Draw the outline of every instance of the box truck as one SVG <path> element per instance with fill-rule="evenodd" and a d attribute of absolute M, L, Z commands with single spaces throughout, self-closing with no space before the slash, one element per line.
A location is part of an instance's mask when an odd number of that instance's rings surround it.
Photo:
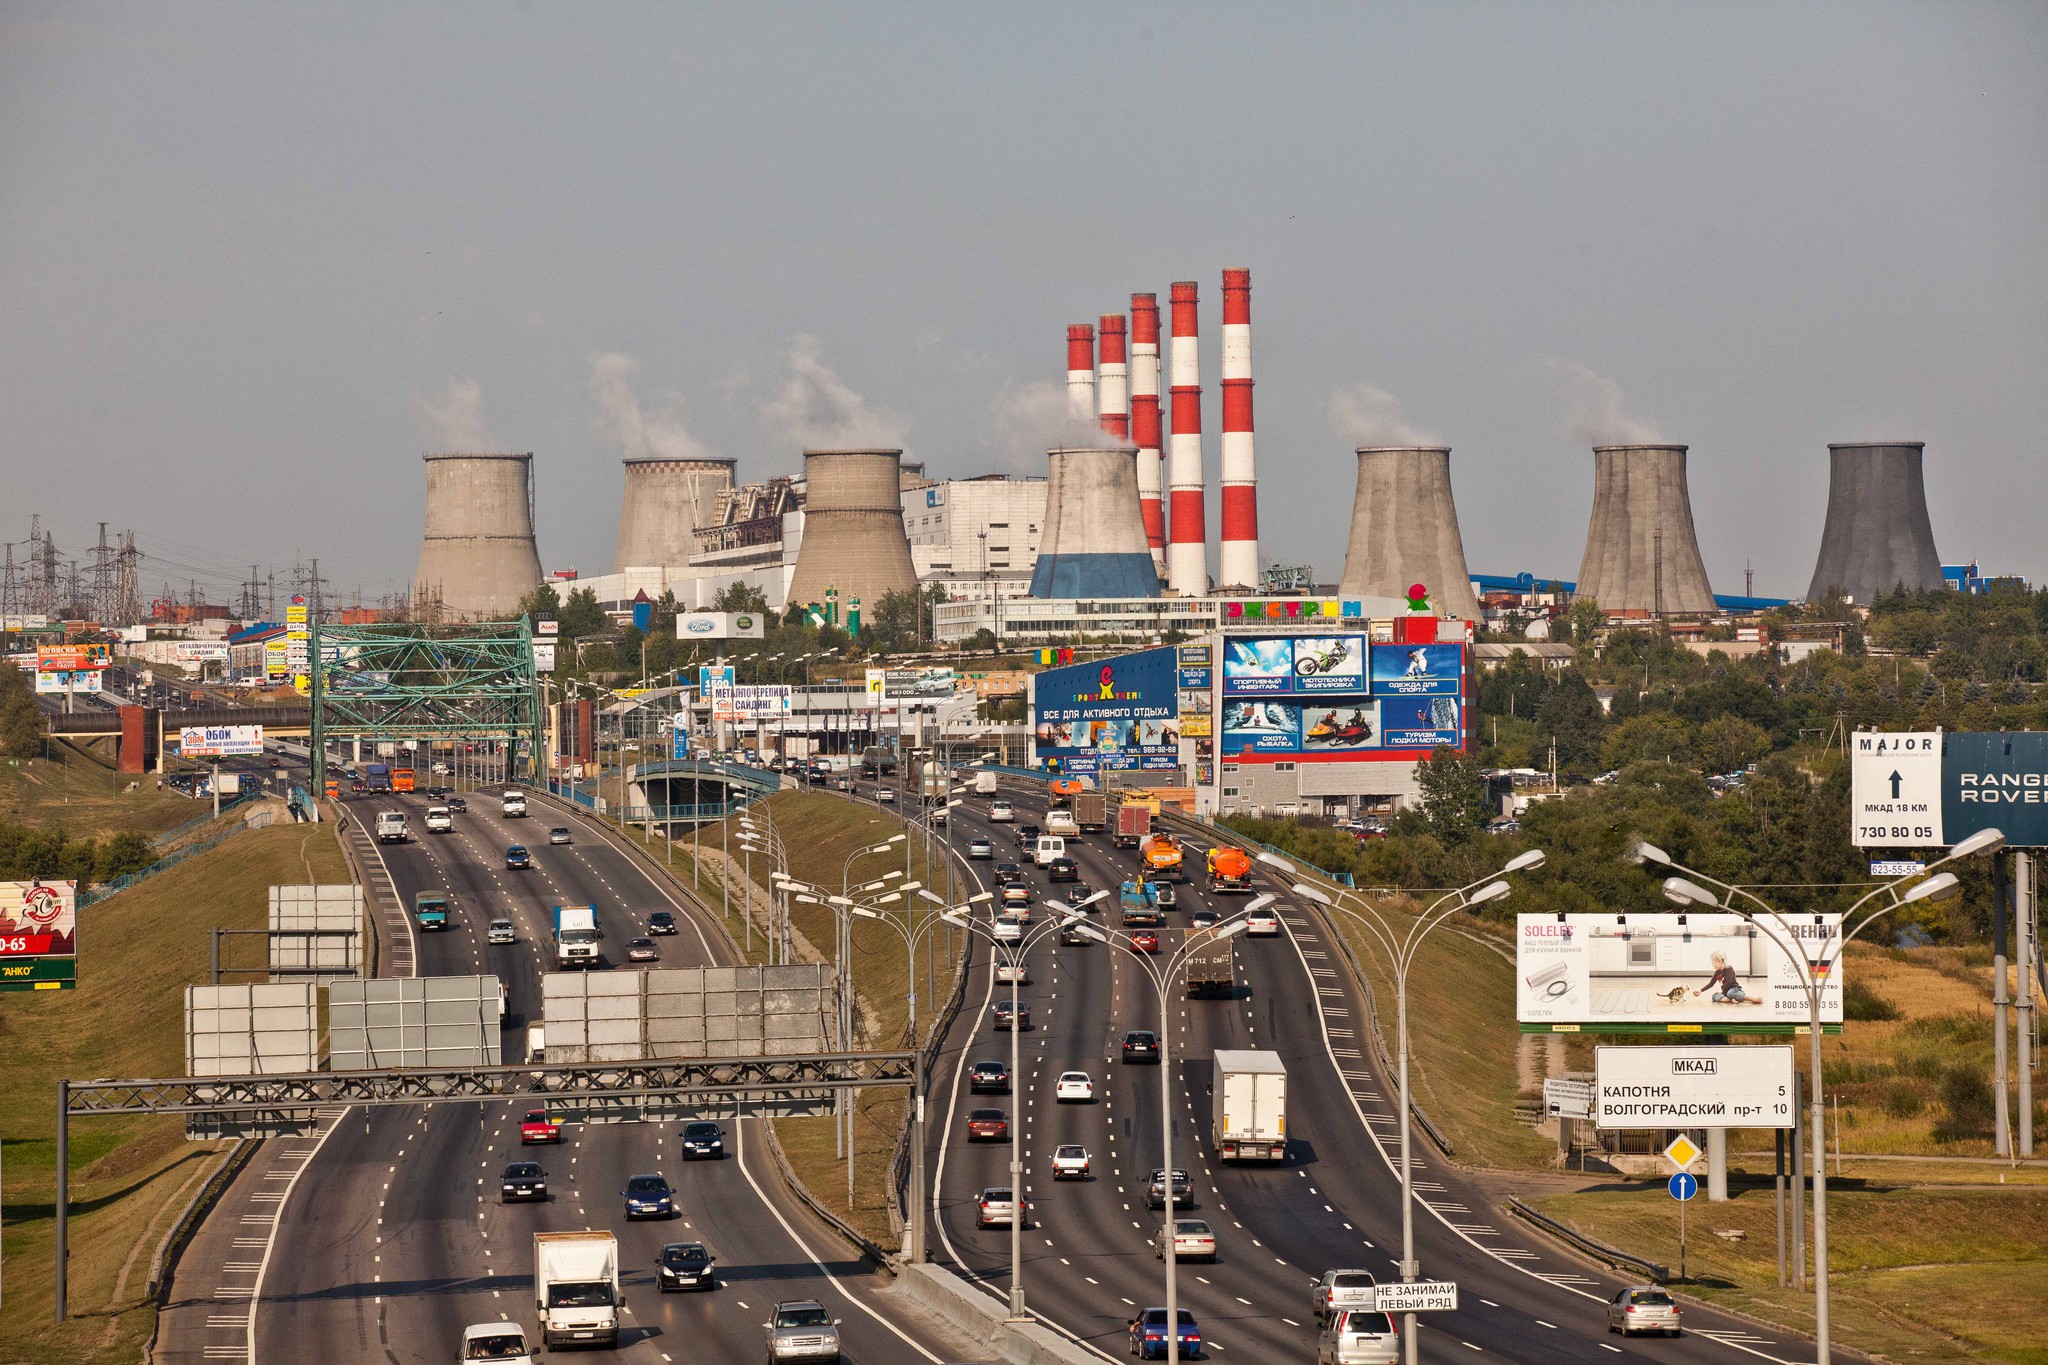
<path fill-rule="evenodd" d="M 1116 807 L 1114 828 L 1112 839 L 1115 846 L 1121 848 L 1137 848 L 1151 833 L 1152 812 L 1146 805 L 1125 802 Z"/>
<path fill-rule="evenodd" d="M 1234 952 L 1234 938 L 1199 928 L 1189 933 L 1188 962 L 1186 972 L 1189 998 L 1205 996 L 1234 997 L 1236 986 Z"/>
<path fill-rule="evenodd" d="M 617 1241 L 610 1231 L 536 1232 L 534 1279 L 536 1306 L 544 1345 L 548 1348 L 577 1344 L 617 1346 L 620 1294 Z"/>
<path fill-rule="evenodd" d="M 561 906 L 553 907 L 554 936 L 558 968 L 594 968 L 600 965 L 599 932 L 594 906 Z"/>
<path fill-rule="evenodd" d="M 1229 1161 L 1285 1161 L 1287 1145 L 1285 1111 L 1288 1079 L 1277 1052 L 1248 1050 L 1220 1050 L 1215 1053 L 1212 1087 L 1212 1143 L 1219 1159 Z"/>

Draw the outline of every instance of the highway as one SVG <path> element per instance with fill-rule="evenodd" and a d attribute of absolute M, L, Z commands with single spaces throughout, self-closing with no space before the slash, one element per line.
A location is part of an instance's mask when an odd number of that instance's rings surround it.
<path fill-rule="evenodd" d="M 1328 1268 L 1355 1268 L 1398 1279 L 1400 1205 L 1395 1090 L 1372 1062 L 1365 1011 L 1338 946 L 1326 941 L 1320 922 L 1283 900 L 1281 937 L 1237 940 L 1240 986 L 1235 1000 L 1169 998 L 1174 1059 L 1174 1163 L 1193 1175 L 1196 1208 L 1218 1234 L 1219 1262 L 1181 1264 L 1179 1302 L 1195 1314 L 1214 1359 L 1314 1360 L 1309 1282 Z M 975 1228 L 975 1201 L 982 1187 L 1008 1184 L 1009 1145 L 967 1142 L 965 1111 L 982 1104 L 1010 1110 L 1036 1218 L 1024 1240 L 1027 1304 L 1036 1317 L 1108 1357 L 1125 1355 L 1125 1323 L 1139 1308 L 1163 1303 L 1163 1273 L 1151 1246 L 1159 1215 L 1145 1208 L 1144 1183 L 1161 1162 L 1160 1068 L 1117 1061 L 1125 1029 L 1159 1027 L 1157 995 L 1127 948 L 1107 944 L 1055 947 L 1049 938 L 1031 950 L 1031 983 L 1019 991 L 1034 1017 L 1011 1096 L 970 1095 L 962 1072 L 976 1059 L 1009 1060 L 1009 1037 L 990 1028 L 989 1005 L 1007 995 L 983 960 L 935 1074 L 928 1167 L 936 1173 L 934 1255 L 1008 1295 L 1009 1231 Z M 1422 1359 L 1459 1362 L 1481 1353 L 1521 1362 L 1811 1360 L 1812 1346 L 1688 1304 L 1685 1338 L 1623 1340 L 1605 1332 L 1604 1303 L 1624 1282 L 1565 1255 L 1490 1211 L 1488 1199 L 1416 1131 L 1417 1251 L 1423 1277 L 1460 1283 L 1460 1310 L 1419 1317 Z M 1290 1160 L 1284 1168 L 1218 1164 L 1208 1154 L 1210 1055 L 1221 1047 L 1277 1050 L 1290 1072 Z M 1018 853 L 1012 826 L 986 822 L 987 800 L 973 797 L 954 811 L 954 848 L 978 833 L 996 840 L 996 858 L 1023 862 L 1041 900 L 1062 895 Z M 1067 844 L 1085 884 L 1113 889 L 1137 864 L 1100 835 Z M 1197 908 L 1230 914 L 1245 898 L 1204 893 L 1198 858 L 1189 858 L 1194 875 L 1167 921 L 1181 927 Z M 1080 1142 L 1090 1149 L 1095 1173 L 1089 1182 L 1051 1180 L 1050 1155 L 1059 1142 Z M 1097 1085 L 1093 1105 L 1054 1103 L 1052 1081 L 1066 1069 L 1087 1070 Z M 1037 822 L 1045 802 L 1028 784 L 1005 788 L 1022 821 Z M 1097 906 L 1101 923 L 1118 924 L 1113 897 Z M 1161 934 L 1168 954 L 1183 930 Z M 992 862 L 970 865 L 988 881 Z"/>

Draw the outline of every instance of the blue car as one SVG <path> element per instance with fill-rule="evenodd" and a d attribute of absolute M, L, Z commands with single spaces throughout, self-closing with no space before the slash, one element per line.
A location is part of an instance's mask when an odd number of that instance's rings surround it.
<path fill-rule="evenodd" d="M 675 1213 L 672 1190 L 664 1177 L 658 1174 L 637 1174 L 630 1177 L 626 1187 L 621 1193 L 625 1202 L 624 1211 L 628 1220 L 640 1218 L 672 1218 Z"/>
<path fill-rule="evenodd" d="M 512 844 L 505 851 L 505 865 L 508 870 L 526 870 L 531 868 L 530 854 L 524 845 Z"/>
<path fill-rule="evenodd" d="M 1130 1350 L 1142 1359 L 1168 1358 L 1167 1315 L 1165 1307 L 1149 1307 L 1129 1323 Z M 1201 1356 L 1201 1339 L 1199 1329 L 1191 1312 L 1181 1308 L 1178 1312 L 1178 1356 L 1186 1360 Z"/>
<path fill-rule="evenodd" d="M 689 1160 L 701 1158 L 722 1160 L 725 1155 L 725 1134 L 718 1123 L 710 1121 L 693 1121 L 685 1125 L 681 1135 L 680 1143 L 684 1159 Z"/>

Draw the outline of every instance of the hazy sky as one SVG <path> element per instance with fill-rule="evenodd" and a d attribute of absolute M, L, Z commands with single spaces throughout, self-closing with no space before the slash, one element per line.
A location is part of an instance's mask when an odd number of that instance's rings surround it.
<path fill-rule="evenodd" d="M 1829 440 L 1924 439 L 1935 535 L 1943 557 L 2048 580 L 2048 5 L 2028 4 L 1176 5 L 88 4 L 0 3 L 0 540 L 21 541 L 39 510 L 73 554 L 104 520 L 139 531 L 147 584 L 317 554 L 336 587 L 372 596 L 410 581 L 423 520 L 422 450 L 479 445 L 534 452 L 543 564 L 610 569 L 626 454 L 699 449 L 738 457 L 743 478 L 797 471 L 803 443 L 899 442 L 938 475 L 1043 471 L 1064 369 L 1064 328 L 1185 278 L 1201 284 L 1209 467 L 1214 472 L 1221 269 L 1252 268 L 1263 556 L 1339 572 L 1359 442 L 1430 438 L 1449 444 L 1465 542 L 1474 571 L 1576 575 L 1590 506 L 1592 440 L 1627 435 L 1689 442 L 1697 530 L 1717 590 L 1802 594 L 1819 548 Z"/>

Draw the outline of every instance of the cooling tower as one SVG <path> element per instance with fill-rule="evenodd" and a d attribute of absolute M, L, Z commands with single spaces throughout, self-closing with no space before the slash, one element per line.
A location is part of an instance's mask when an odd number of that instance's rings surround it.
<path fill-rule="evenodd" d="M 917 589 L 902 510 L 901 450 L 805 450 L 804 455 L 805 499 L 802 541 L 786 601 L 795 604 L 824 602 L 827 588 L 835 588 L 842 607 L 858 597 L 870 619 L 885 594 Z"/>
<path fill-rule="evenodd" d="M 1687 487 L 1687 447 L 1680 445 L 1595 446 L 1595 497 L 1576 595 L 1594 599 L 1607 612 L 1638 611 L 1662 614 L 1709 614 L 1717 609 L 1696 540 Z"/>
<path fill-rule="evenodd" d="M 631 567 L 686 566 L 696 548 L 694 530 L 714 524 L 721 495 L 733 486 L 736 461 L 728 458 L 656 458 L 625 459 L 625 488 L 614 567 L 615 574 Z"/>
<path fill-rule="evenodd" d="M 430 454 L 423 457 L 427 467 L 427 510 L 422 552 L 414 580 L 419 596 L 438 597 L 444 610 L 454 616 L 473 619 L 506 619 L 516 614 L 519 601 L 540 583 L 542 575 L 534 535 L 531 475 L 532 453 L 520 454 Z"/>
<path fill-rule="evenodd" d="M 1931 530 L 1923 477 L 1923 442 L 1887 442 L 1830 444 L 1831 476 L 1825 528 L 1808 600 L 1816 600 L 1835 587 L 1861 605 L 1900 585 L 1917 590 L 1945 586 Z"/>
<path fill-rule="evenodd" d="M 1147 542 L 1138 494 L 1136 449 L 1130 447 L 1055 449 L 1049 452 L 1050 466 L 1046 519 L 1030 588 L 1031 596 L 1041 598 L 1134 598 L 1159 596 L 1159 582 Z"/>
<path fill-rule="evenodd" d="M 1358 470 L 1349 541 L 1340 587 L 1341 595 L 1404 599 L 1411 584 L 1426 586 L 1441 616 L 1477 621 L 1479 614 L 1464 553 L 1450 477 L 1448 447 L 1365 447 L 1357 449 Z"/>

